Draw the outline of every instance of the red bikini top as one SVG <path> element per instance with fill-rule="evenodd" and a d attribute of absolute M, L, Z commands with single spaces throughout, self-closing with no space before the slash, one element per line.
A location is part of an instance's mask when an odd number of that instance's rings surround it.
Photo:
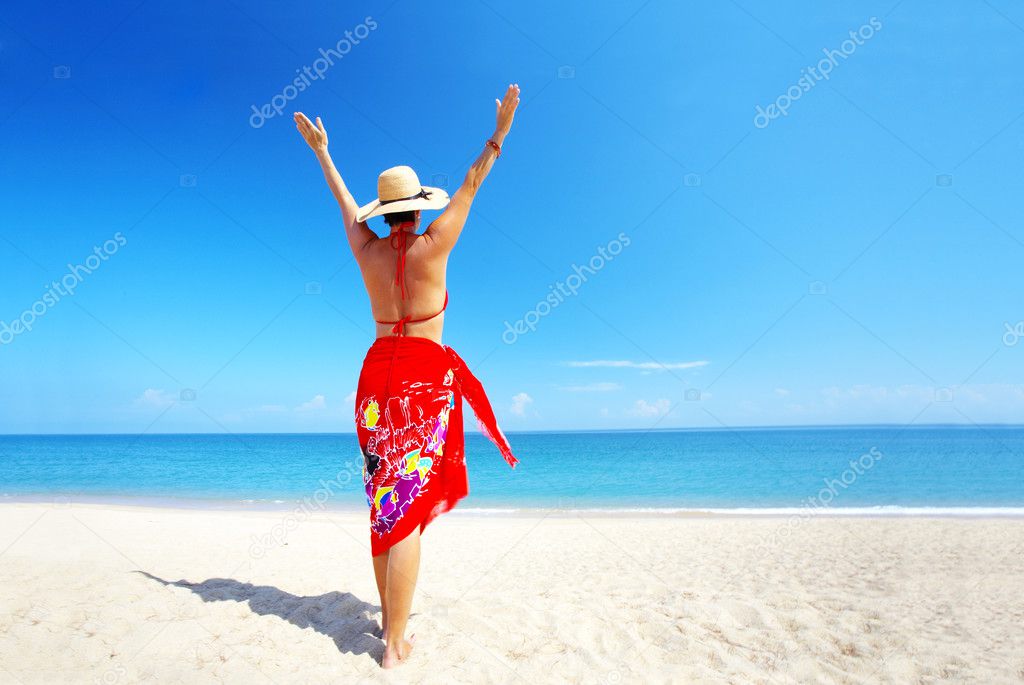
<path fill-rule="evenodd" d="M 405 268 L 408 232 L 404 229 L 414 226 L 414 222 L 405 222 L 391 228 L 390 243 L 392 248 L 397 251 L 396 262 L 396 275 L 395 284 L 400 286 L 401 299 L 406 300 L 408 291 L 405 280 Z M 396 321 L 387 321 L 375 320 L 380 324 L 393 324 L 392 333 L 400 336 L 404 335 L 404 329 L 407 324 L 425 322 L 438 316 L 445 311 L 448 303 L 448 293 L 446 289 L 444 303 L 441 309 L 436 313 L 426 317 L 416 319 L 412 319 L 410 314 Z"/>

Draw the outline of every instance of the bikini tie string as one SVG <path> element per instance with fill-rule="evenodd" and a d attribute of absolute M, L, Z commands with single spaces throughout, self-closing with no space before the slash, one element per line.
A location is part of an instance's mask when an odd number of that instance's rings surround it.
<path fill-rule="evenodd" d="M 446 289 L 444 302 L 440 311 L 428 316 L 417 319 L 413 319 L 411 313 L 394 322 L 388 322 L 380 321 L 377 323 L 392 323 L 393 325 L 391 332 L 400 336 L 405 335 L 405 325 L 412 323 L 421 323 L 432 319 L 439 315 L 446 310 L 449 298 Z"/>
<path fill-rule="evenodd" d="M 390 246 L 397 251 L 396 260 L 396 271 L 395 284 L 399 286 L 402 300 L 407 299 L 408 292 L 406 284 L 405 273 L 405 269 L 408 240 L 407 242 L 408 234 L 405 228 L 410 228 L 414 226 L 414 222 L 405 222 L 391 227 Z"/>
<path fill-rule="evenodd" d="M 411 319 L 408 315 L 398 320 L 392 328 L 391 332 L 399 336 L 403 336 L 405 333 L 405 325 Z"/>

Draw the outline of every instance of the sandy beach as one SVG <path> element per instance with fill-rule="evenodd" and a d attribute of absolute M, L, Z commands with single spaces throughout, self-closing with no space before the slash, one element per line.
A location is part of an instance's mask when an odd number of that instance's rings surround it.
<path fill-rule="evenodd" d="M 0 683 L 226 682 L 230 683 L 441 682 L 1008 683 L 1024 682 L 1024 521 L 1017 519 L 865 518 L 755 518 L 448 514 L 429 527 L 410 627 L 418 642 L 411 661 L 393 673 L 379 669 L 378 602 L 371 574 L 364 516 L 347 512 L 216 511 L 105 505 L 5 503 L 0 509 Z"/>

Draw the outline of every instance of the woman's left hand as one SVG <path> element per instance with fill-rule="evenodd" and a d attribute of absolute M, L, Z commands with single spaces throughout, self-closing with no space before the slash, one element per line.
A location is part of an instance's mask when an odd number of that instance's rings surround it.
<path fill-rule="evenodd" d="M 316 117 L 316 127 L 302 112 L 294 112 L 294 118 L 297 129 L 303 137 L 306 142 L 314 152 L 322 152 L 327 150 L 328 142 L 328 138 L 327 133 L 321 121 L 320 117 Z"/>
<path fill-rule="evenodd" d="M 495 137 L 503 140 L 510 130 L 519 101 L 520 89 L 518 84 L 510 84 L 502 100 L 495 100 L 496 106 L 496 122 Z"/>

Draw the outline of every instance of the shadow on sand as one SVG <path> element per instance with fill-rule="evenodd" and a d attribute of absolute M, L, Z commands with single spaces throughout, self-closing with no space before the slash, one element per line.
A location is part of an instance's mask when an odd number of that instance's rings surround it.
<path fill-rule="evenodd" d="M 356 655 L 368 654 L 380 663 L 385 645 L 380 638 L 380 625 L 371 616 L 380 610 L 380 606 L 365 602 L 350 593 L 336 591 L 316 596 L 296 596 L 272 586 L 257 586 L 232 579 L 212 578 L 199 583 L 191 583 L 184 580 L 168 581 L 143 571 L 136 572 L 163 585 L 184 588 L 196 594 L 206 602 L 229 601 L 246 602 L 255 614 L 277 616 L 302 629 L 310 628 L 332 639 L 341 652 Z"/>

